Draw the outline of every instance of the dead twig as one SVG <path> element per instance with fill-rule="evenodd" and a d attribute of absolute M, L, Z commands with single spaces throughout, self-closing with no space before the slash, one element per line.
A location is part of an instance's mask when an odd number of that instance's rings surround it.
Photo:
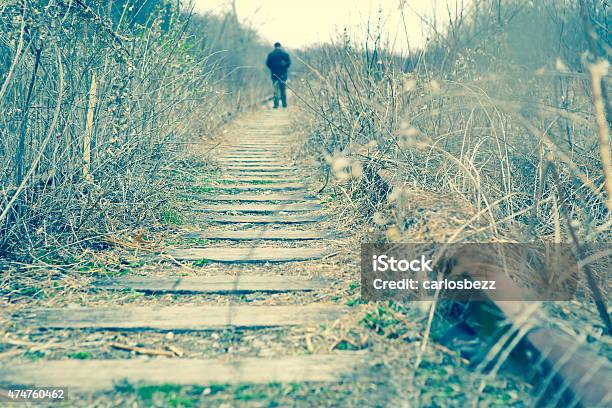
<path fill-rule="evenodd" d="M 595 279 L 591 270 L 588 264 L 582 262 L 581 267 L 586 276 L 588 285 L 590 289 L 595 302 L 596 307 L 605 326 L 605 333 L 612 336 L 612 322 L 608 313 L 605 298 Z M 572 240 L 576 248 L 579 258 L 579 262 L 586 258 L 584 248 L 579 240 L 571 220 L 567 207 L 564 189 L 560 181 L 558 173 L 555 166 L 551 162 L 551 168 L 552 172 L 559 196 L 559 203 L 569 231 Z"/>
<path fill-rule="evenodd" d="M 110 342 L 109 346 L 116 349 L 133 352 L 137 354 L 170 357 L 177 355 L 176 352 L 157 349 L 151 349 L 142 347 L 132 346 L 114 342 Z"/>

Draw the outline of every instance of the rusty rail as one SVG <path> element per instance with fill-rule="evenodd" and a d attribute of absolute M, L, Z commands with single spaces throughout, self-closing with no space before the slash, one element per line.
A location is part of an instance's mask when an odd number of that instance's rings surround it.
<path fill-rule="evenodd" d="M 588 407 L 612 405 L 612 393 L 610 383 L 612 376 L 612 366 L 608 360 L 588 350 L 569 335 L 557 329 L 545 327 L 540 320 L 524 333 L 522 338 L 516 340 L 509 358 L 528 370 L 527 381 L 540 386 L 538 405 L 546 406 L 551 403 L 564 406 L 581 406 Z M 493 343 L 511 330 L 516 330 L 515 336 L 523 328 L 525 312 L 536 305 L 529 301 L 501 301 L 489 297 L 485 302 L 469 302 L 466 309 L 468 317 L 465 323 L 481 337 Z M 524 292 L 516 283 L 498 270 L 480 270 L 467 271 L 473 277 L 495 275 L 498 286 L 506 293 L 512 293 L 514 299 L 525 299 Z M 374 173 L 383 185 L 379 186 L 383 192 L 388 192 L 398 184 L 391 179 L 388 171 L 379 171 Z M 505 344 L 513 342 L 510 335 Z M 532 311 L 531 316 L 538 315 Z"/>

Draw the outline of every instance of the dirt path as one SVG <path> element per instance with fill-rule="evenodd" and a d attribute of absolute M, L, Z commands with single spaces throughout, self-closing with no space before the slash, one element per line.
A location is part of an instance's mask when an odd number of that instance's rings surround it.
<path fill-rule="evenodd" d="M 311 172 L 292 161 L 291 148 L 297 137 L 290 132 L 290 111 L 260 111 L 235 121 L 214 154 L 221 171 L 213 178 L 195 180 L 192 191 L 193 223 L 178 231 L 176 242 L 168 242 L 161 253 L 144 255 L 145 263 L 120 276 L 96 279 L 64 299 L 11 310 L 0 356 L 0 384 L 9 389 L 15 384 L 68 389 L 67 406 L 358 406 L 362 404 L 388 406 L 435 397 L 457 398 L 457 405 L 464 403 L 466 386 L 474 385 L 478 379 L 467 372 L 463 359 L 451 351 L 435 345 L 424 357 L 424 374 L 410 372 L 427 311 L 419 309 L 405 310 L 358 304 L 358 237 L 340 229 L 335 211 L 316 195 Z M 511 400 L 517 400 L 523 391 L 510 380 L 495 386 Z"/>

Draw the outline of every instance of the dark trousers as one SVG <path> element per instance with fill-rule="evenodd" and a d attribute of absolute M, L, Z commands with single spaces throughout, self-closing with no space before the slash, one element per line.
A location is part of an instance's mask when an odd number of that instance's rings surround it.
<path fill-rule="evenodd" d="M 274 107 L 275 109 L 279 107 L 279 99 L 282 103 L 282 107 L 285 108 L 287 107 L 286 89 L 286 85 L 285 80 L 275 76 L 272 79 L 274 90 Z"/>

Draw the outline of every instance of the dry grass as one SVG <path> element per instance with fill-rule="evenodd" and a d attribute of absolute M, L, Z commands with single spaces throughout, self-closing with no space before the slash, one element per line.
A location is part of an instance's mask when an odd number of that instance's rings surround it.
<path fill-rule="evenodd" d="M 247 74 L 249 78 L 256 76 L 251 72 L 236 70 L 237 66 L 248 65 L 248 56 L 234 56 L 230 61 L 223 51 L 247 32 L 225 15 L 225 24 L 216 17 L 191 17 L 178 9 L 180 3 L 122 1 L 105 3 L 61 0 L 45 2 L 13 0 L 0 4 L 0 64 L 3 74 L 0 79 L 0 181 L 0 253 L 27 259 L 38 259 L 47 251 L 66 253 L 90 245 L 105 246 L 104 236 L 147 224 L 154 225 L 173 211 L 169 199 L 168 174 L 190 163 L 177 161 L 194 137 L 205 137 L 233 111 L 247 104 L 259 88 L 250 86 L 248 95 L 236 96 L 237 81 Z M 258 40 L 250 36 L 240 41 L 246 48 Z"/>
<path fill-rule="evenodd" d="M 606 6 L 588 1 L 510 2 L 474 2 L 473 8 L 450 15 L 451 25 L 445 33 L 432 28 L 431 41 L 424 50 L 412 50 L 408 55 L 394 55 L 378 33 L 370 33 L 366 47 L 355 45 L 347 34 L 335 44 L 308 50 L 302 57 L 309 72 L 295 90 L 308 114 L 302 126 L 310 137 L 303 153 L 316 157 L 332 192 L 344 206 L 345 221 L 357 228 L 365 225 L 370 231 L 365 242 L 542 242 L 570 244 L 577 259 L 585 259 L 585 248 L 610 241 L 611 233 L 609 126 L 611 120 L 606 89 L 609 83 Z M 594 271 L 587 265 L 579 279 L 578 301 L 567 308 L 588 309 L 588 318 L 568 320 L 553 307 L 544 306 L 548 313 L 533 315 L 575 337 L 577 344 L 584 344 L 584 338 L 601 339 L 610 328 L 605 303 L 610 268 L 609 255 L 603 268 Z M 514 329 L 490 348 L 496 352 L 484 359 L 483 367 L 494 363 L 494 368 L 475 389 L 476 402 L 483 396 L 483 390 L 535 322 L 532 318 L 517 319 Z M 415 367 L 427 351 L 429 332 L 450 317 L 448 307 L 432 302 Z M 536 270 L 518 267 L 509 269 L 510 276 L 523 287 L 547 286 Z M 607 347 L 600 342 L 595 348 L 608 355 Z"/>
<path fill-rule="evenodd" d="M 517 1 L 507 3 L 502 11 L 482 4 L 461 14 L 463 31 L 455 32 L 456 25 L 451 26 L 448 33 L 437 33 L 427 48 L 405 57 L 392 54 L 378 40 L 368 44 L 365 50 L 353 45 L 347 36 L 337 44 L 312 50 L 303 57 L 312 75 L 303 79 L 297 92 L 309 114 L 309 141 L 305 152 L 316 155 L 333 183 L 337 195 L 346 199 L 347 209 L 363 216 L 362 220 L 387 228 L 387 238 L 397 241 L 419 239 L 407 230 L 421 218 L 406 217 L 415 200 L 450 201 L 466 218 L 468 224 L 455 226 L 451 213 L 438 219 L 448 231 L 441 235 L 451 242 L 499 240 L 516 242 L 543 241 L 581 245 L 609 241 L 612 222 L 609 198 L 610 173 L 606 85 L 609 80 L 605 63 L 594 51 L 583 58 L 599 63 L 581 63 L 574 53 L 589 46 L 583 37 L 586 29 L 577 14 L 581 2 L 545 3 L 536 6 Z M 535 43 L 542 48 L 562 43 L 556 56 L 546 48 L 536 60 L 526 60 L 533 50 L 516 55 L 520 30 L 533 34 Z M 596 5 L 585 5 L 589 23 L 604 17 Z M 558 38 L 539 31 L 534 21 L 558 34 Z M 505 13 L 501 25 L 489 26 L 499 12 Z M 477 36 L 467 36 L 473 32 L 483 32 Z M 559 24 L 570 25 L 562 31 Z M 603 41 L 603 32 L 595 40 Z"/>

